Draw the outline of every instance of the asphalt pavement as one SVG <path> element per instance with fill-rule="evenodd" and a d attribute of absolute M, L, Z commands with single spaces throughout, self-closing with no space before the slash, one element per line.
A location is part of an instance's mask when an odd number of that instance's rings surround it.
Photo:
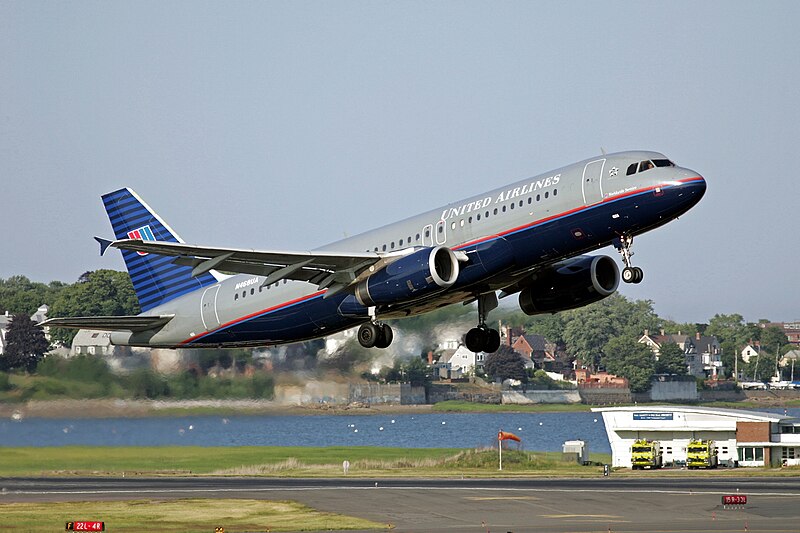
<path fill-rule="evenodd" d="M 800 478 L 745 477 L 741 478 L 616 478 L 612 476 L 586 479 L 382 479 L 348 478 L 307 479 L 191 477 L 183 478 L 0 478 L 0 502 L 65 501 L 100 501 L 151 498 L 238 498 L 299 501 L 316 509 L 358 516 L 390 525 L 398 532 L 502 532 L 699 532 L 703 531 L 800 532 Z M 723 495 L 747 495 L 747 505 L 723 506 Z"/>

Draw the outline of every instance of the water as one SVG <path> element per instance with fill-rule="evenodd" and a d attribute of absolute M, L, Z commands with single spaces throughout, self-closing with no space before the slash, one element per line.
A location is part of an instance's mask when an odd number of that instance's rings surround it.
<path fill-rule="evenodd" d="M 200 446 L 372 446 L 426 448 L 432 447 L 469 448 L 495 445 L 499 428 L 519 435 L 524 449 L 540 451 L 560 451 L 564 440 L 586 440 L 591 452 L 611 453 L 600 413 L 582 412 L 565 413 L 482 413 L 478 414 L 444 413 L 440 414 L 314 415 L 207 416 L 91 419 L 30 419 L 0 421 L 0 446 L 70 446 L 74 445 L 137 446 L 183 445 Z"/>
<path fill-rule="evenodd" d="M 585 440 L 590 452 L 611 453 L 601 414 L 589 412 L 566 412 L 562 413 L 489 413 L 471 414 L 457 413 L 354 415 L 300 415 L 208 416 L 90 419 L 25 419 L 20 421 L 0 420 L 0 446 L 69 446 L 73 445 L 138 446 L 184 445 L 191 446 L 354 446 L 475 448 L 495 444 L 498 429 L 509 431 L 521 437 L 523 449 L 542 451 L 560 451 L 565 440 Z M 800 417 L 800 409 L 769 408 L 760 410 Z"/>

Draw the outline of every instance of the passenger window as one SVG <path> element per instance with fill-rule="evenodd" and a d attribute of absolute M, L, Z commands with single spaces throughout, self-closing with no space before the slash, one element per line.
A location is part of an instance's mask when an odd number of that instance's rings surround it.
<path fill-rule="evenodd" d="M 385 251 L 387 250 L 387 246 L 388 245 L 384 244 L 382 246 L 382 251 L 386 252 Z"/>
<path fill-rule="evenodd" d="M 392 241 L 390 244 L 391 249 L 394 249 L 395 247 L 395 243 Z"/>
<path fill-rule="evenodd" d="M 549 191 L 544 193 L 546 194 L 544 196 L 546 200 L 549 196 Z"/>
<path fill-rule="evenodd" d="M 254 295 L 255 291 L 255 288 L 251 288 L 250 294 L 253 295 Z"/>
<path fill-rule="evenodd" d="M 506 212 L 507 208 L 506 204 L 505 206 L 504 204 L 502 207 L 502 212 Z"/>
<path fill-rule="evenodd" d="M 523 207 L 523 202 L 521 199 L 519 202 L 519 207 Z"/>
<path fill-rule="evenodd" d="M 532 204 L 532 197 L 528 197 L 528 203 L 529 205 Z"/>
<path fill-rule="evenodd" d="M 557 189 L 554 189 L 553 192 L 553 196 L 556 196 L 557 194 Z"/>
<path fill-rule="evenodd" d="M 399 247 L 400 246 L 402 247 L 403 245 L 403 241 L 404 243 L 403 239 L 400 239 L 399 243 Z"/>
<path fill-rule="evenodd" d="M 496 208 L 494 208 L 493 213 L 495 215 L 499 214 L 498 213 L 498 209 Z"/>
<path fill-rule="evenodd" d="M 536 200 L 538 202 L 539 202 L 541 198 L 542 197 L 538 194 L 537 193 Z"/>
<path fill-rule="evenodd" d="M 438 233 L 443 233 L 443 229 L 444 225 L 443 224 L 439 224 L 441 225 L 438 225 Z"/>
<path fill-rule="evenodd" d="M 455 230 L 456 226 L 456 222 L 452 222 L 451 225 L 451 229 L 454 230 Z"/>
<path fill-rule="evenodd" d="M 425 233 L 425 237 L 429 237 L 430 235 L 430 230 L 426 230 Z"/>
<path fill-rule="evenodd" d="M 468 223 L 471 224 L 472 222 L 472 216 L 468 217 Z"/>
<path fill-rule="evenodd" d="M 234 297 L 235 302 L 237 299 L 238 301 L 239 296 L 237 292 Z"/>
<path fill-rule="evenodd" d="M 420 234 L 416 234 L 416 241 L 419 241 L 420 239 Z"/>
<path fill-rule="evenodd" d="M 476 215 L 476 220 L 478 220 L 478 222 L 481 218 L 481 214 L 480 213 Z"/>
<path fill-rule="evenodd" d="M 515 203 L 511 203 L 510 208 L 513 209 L 515 208 Z"/>
<path fill-rule="evenodd" d="M 485 214 L 485 218 L 488 218 L 490 216 L 490 212 L 488 211 L 486 211 Z"/>

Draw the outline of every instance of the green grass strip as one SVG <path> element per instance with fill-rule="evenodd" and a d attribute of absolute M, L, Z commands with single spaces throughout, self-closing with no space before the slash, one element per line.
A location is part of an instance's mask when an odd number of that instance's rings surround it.
<path fill-rule="evenodd" d="M 388 529 L 388 524 L 382 524 L 359 518 L 318 511 L 296 502 L 237 499 L 184 499 L 180 500 L 146 500 L 52 503 L 18 503 L 0 504 L 1 529 L 10 531 L 43 532 L 63 531 L 67 521 L 104 521 L 106 531 L 118 533 L 150 531 L 190 533 L 212 533 L 216 527 L 224 527 L 226 531 L 310 531 Z"/>

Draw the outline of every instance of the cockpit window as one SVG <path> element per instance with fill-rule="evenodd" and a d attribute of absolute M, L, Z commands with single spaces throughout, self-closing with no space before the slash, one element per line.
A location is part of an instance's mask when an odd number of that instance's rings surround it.
<path fill-rule="evenodd" d="M 675 167 L 674 163 L 667 159 L 655 159 L 653 160 L 647 160 L 636 163 L 632 163 L 627 169 L 626 175 L 632 175 L 638 172 L 643 172 L 658 167 Z"/>

